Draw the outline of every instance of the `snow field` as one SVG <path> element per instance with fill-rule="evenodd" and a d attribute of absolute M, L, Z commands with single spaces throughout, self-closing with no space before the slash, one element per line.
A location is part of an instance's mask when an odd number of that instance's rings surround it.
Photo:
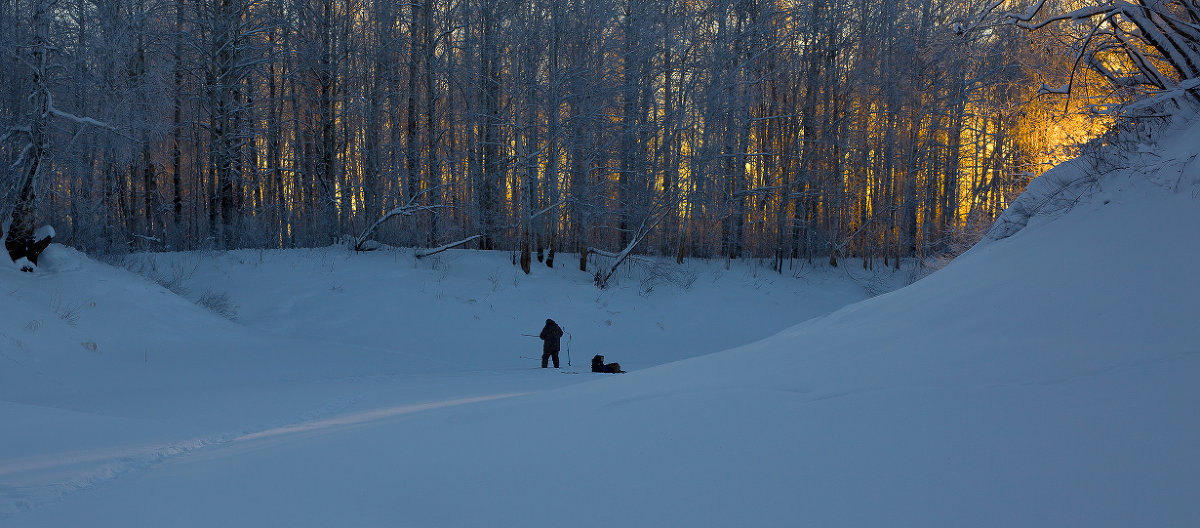
<path fill-rule="evenodd" d="M 400 417 L 597 379 L 586 368 L 593 352 L 636 369 L 715 351 L 762 337 L 808 317 L 866 297 L 862 283 L 901 283 L 904 273 L 872 277 L 856 270 L 811 270 L 798 278 L 739 264 L 728 271 L 710 262 L 690 265 L 682 281 L 651 284 L 632 271 L 613 290 L 602 292 L 590 284 L 590 275 L 565 268 L 538 267 L 526 278 L 501 253 L 451 252 L 418 262 L 406 249 L 356 254 L 337 248 L 286 251 L 133 255 L 124 264 L 146 278 L 90 259 L 69 248 L 52 245 L 35 275 L 0 269 L 8 300 L 0 305 L 3 368 L 0 372 L 0 415 L 16 434 L 0 436 L 0 517 L 19 517 L 144 474 L 174 461 L 216 451 L 236 451 L 248 444 L 272 444 Z M 521 333 L 536 334 L 545 318 L 553 316 L 567 328 L 575 376 L 550 375 L 537 367 L 540 342 Z"/>

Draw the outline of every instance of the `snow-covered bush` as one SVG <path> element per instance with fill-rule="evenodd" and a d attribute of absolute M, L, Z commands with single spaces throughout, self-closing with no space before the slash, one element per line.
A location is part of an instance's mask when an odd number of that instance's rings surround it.
<path fill-rule="evenodd" d="M 197 304 L 208 309 L 221 316 L 231 320 L 235 320 L 237 316 L 237 306 L 232 303 L 227 293 L 210 290 L 206 290 L 197 301 Z"/>

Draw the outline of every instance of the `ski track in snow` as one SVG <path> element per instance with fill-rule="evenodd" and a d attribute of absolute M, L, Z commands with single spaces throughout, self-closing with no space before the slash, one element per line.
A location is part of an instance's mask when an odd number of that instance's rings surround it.
<path fill-rule="evenodd" d="M 282 441 L 286 438 L 335 431 L 414 413 L 527 395 L 533 392 L 502 393 L 411 404 L 405 404 L 347 413 L 342 411 L 369 396 L 368 392 L 359 391 L 353 396 L 334 401 L 298 421 L 241 433 L 229 433 L 202 438 L 155 444 L 138 444 L 86 450 L 70 450 L 0 461 L 0 519 L 8 518 L 17 513 L 55 503 L 72 494 L 93 489 L 133 473 L 146 471 L 170 461 L 196 454 L 202 450 L 208 454 L 227 448 L 251 449 L 262 446 L 265 440 Z"/>
<path fill-rule="evenodd" d="M 149 469 L 167 460 L 179 457 L 203 448 L 229 442 L 233 435 L 224 435 L 203 439 L 197 439 L 161 444 L 129 445 L 90 450 L 65 451 L 24 458 L 0 461 L 0 477 L 12 483 L 0 485 L 0 518 L 6 518 L 16 513 L 54 503 L 73 493 L 94 488 L 133 472 Z M 69 477 L 61 477 L 65 472 Z"/>

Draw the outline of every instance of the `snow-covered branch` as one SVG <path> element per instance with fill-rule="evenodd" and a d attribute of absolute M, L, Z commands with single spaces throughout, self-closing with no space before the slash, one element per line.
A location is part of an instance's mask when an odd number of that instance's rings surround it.
<path fill-rule="evenodd" d="M 31 132 L 31 128 L 27 126 L 13 126 L 2 136 L 0 136 L 0 143 L 7 141 L 12 138 L 16 137 L 18 134 L 22 134 L 29 135 Z"/>
<path fill-rule="evenodd" d="M 1044 83 L 1037 91 L 1038 95 L 1056 94 L 1065 95 L 1070 94 L 1070 85 L 1066 84 L 1059 87 L 1052 87 Z"/>
<path fill-rule="evenodd" d="M 1003 4 L 1005 0 L 995 0 L 981 11 L 975 19 L 965 26 L 960 23 L 956 23 L 953 27 L 954 31 L 957 35 L 962 35 L 973 31 L 979 27 L 993 12 Z"/>
<path fill-rule="evenodd" d="M 1119 110 L 1126 115 L 1131 115 L 1137 112 L 1148 109 L 1171 100 L 1187 95 L 1189 91 L 1193 90 L 1200 89 L 1200 78 L 1194 78 L 1183 82 L 1171 89 L 1158 92 L 1142 100 L 1126 105 Z"/>
<path fill-rule="evenodd" d="M 89 117 L 80 117 L 70 113 L 58 109 L 52 105 L 48 105 L 48 112 L 54 116 L 72 121 L 82 125 L 88 125 L 106 129 L 114 132 L 118 132 L 115 128 L 108 124 Z"/>
<path fill-rule="evenodd" d="M 1036 22 L 1046 4 L 1046 0 L 1040 0 L 1022 13 L 1006 13 L 1005 18 L 1016 26 L 1033 31 L 1058 23 L 1068 21 L 1089 24 L 1091 28 L 1086 35 L 1076 40 L 1076 66 L 1082 62 L 1113 84 L 1144 96 L 1156 91 L 1196 95 L 1197 86 L 1187 83 L 1200 75 L 1200 28 L 1198 24 L 1200 8 L 1181 0 L 1160 0 L 1153 2 L 1132 2 L 1121 0 L 1094 3 L 1063 12 L 1050 14 Z M 1064 88 L 1051 90 L 1043 86 L 1039 93 L 1069 93 L 1071 84 Z M 1112 53 L 1123 55 L 1129 62 L 1123 65 L 1111 58 Z M 1176 92 L 1178 86 L 1188 85 Z M 1142 108 L 1151 103 L 1137 105 Z M 1150 98 L 1156 102 L 1164 99 Z"/>
<path fill-rule="evenodd" d="M 459 246 L 464 245 L 472 241 L 482 238 L 483 234 L 477 234 L 470 237 L 434 248 L 427 250 L 419 251 L 415 253 L 415 257 L 419 259 L 431 256 Z"/>
<path fill-rule="evenodd" d="M 355 240 L 355 248 L 358 252 L 364 250 L 364 246 L 376 229 L 385 222 L 390 219 L 399 216 L 410 216 L 418 212 L 439 210 L 448 206 L 437 205 L 433 206 L 415 205 L 415 201 L 417 197 L 410 199 L 408 204 L 392 209 L 379 218 L 358 236 Z"/>
<path fill-rule="evenodd" d="M 619 267 L 665 217 L 678 205 L 680 201 L 674 201 L 660 207 L 642 220 L 627 246 L 618 254 L 607 253 L 604 255 L 614 259 L 613 263 L 605 270 L 595 272 L 594 281 L 597 286 L 602 289 L 606 288 L 611 278 L 616 272 Z"/>
<path fill-rule="evenodd" d="M 536 218 L 565 204 L 571 200 L 568 198 L 562 200 L 530 215 L 530 219 Z"/>

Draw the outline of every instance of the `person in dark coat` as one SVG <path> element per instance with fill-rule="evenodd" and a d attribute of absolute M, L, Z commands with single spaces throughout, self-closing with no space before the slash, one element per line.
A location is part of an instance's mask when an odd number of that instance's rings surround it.
<path fill-rule="evenodd" d="M 559 369 L 560 363 L 559 357 L 560 345 L 560 340 L 563 335 L 563 330 L 551 319 L 547 319 L 544 327 L 539 336 L 543 341 L 542 368 L 547 368 L 548 360 L 552 357 L 554 367 Z"/>

